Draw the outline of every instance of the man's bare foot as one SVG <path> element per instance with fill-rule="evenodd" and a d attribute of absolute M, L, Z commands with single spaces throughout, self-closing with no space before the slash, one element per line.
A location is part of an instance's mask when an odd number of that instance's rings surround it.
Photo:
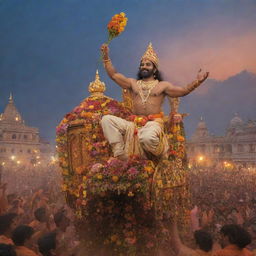
<path fill-rule="evenodd" d="M 124 161 L 127 161 L 128 160 L 128 156 L 126 154 L 122 154 L 122 155 L 117 156 L 117 159 Z"/>

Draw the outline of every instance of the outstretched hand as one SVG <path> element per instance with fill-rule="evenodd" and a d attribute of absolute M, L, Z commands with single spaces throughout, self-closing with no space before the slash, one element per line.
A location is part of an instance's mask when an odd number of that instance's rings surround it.
<path fill-rule="evenodd" d="M 198 72 L 197 76 L 197 80 L 201 83 L 206 80 L 209 75 L 209 72 L 202 72 L 202 70 L 201 68 Z"/>
<path fill-rule="evenodd" d="M 103 45 L 102 43 L 101 50 L 103 57 L 104 58 L 108 57 L 109 52 L 109 48 L 107 44 L 104 43 Z"/>

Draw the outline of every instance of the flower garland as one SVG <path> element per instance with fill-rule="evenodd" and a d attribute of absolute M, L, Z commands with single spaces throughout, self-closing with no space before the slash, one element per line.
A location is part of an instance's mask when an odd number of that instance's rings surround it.
<path fill-rule="evenodd" d="M 64 118 L 57 127 L 56 130 L 57 137 L 56 138 L 57 148 L 59 160 L 59 164 L 62 170 L 63 180 L 62 190 L 72 195 L 77 196 L 78 194 L 78 187 L 80 182 L 74 174 L 75 173 L 81 176 L 81 180 L 82 175 L 86 170 L 85 166 L 77 167 L 74 171 L 69 163 L 68 152 L 68 128 L 72 124 L 78 123 L 83 126 L 83 130 L 86 135 L 84 143 L 85 149 L 90 157 L 96 162 L 101 159 L 102 156 L 109 156 L 111 151 L 109 146 L 104 137 L 101 127 L 99 123 L 103 115 L 110 114 L 125 118 L 130 115 L 130 112 L 122 106 L 122 104 L 108 97 L 91 96 L 87 98 L 78 106 L 73 109 L 70 113 L 66 114 Z"/>
<path fill-rule="evenodd" d="M 97 163 L 91 166 L 84 180 L 84 185 L 81 189 L 77 205 L 80 208 L 82 216 L 86 216 L 86 220 L 83 227 L 88 235 L 86 244 L 88 252 L 103 244 L 112 251 L 112 255 L 139 255 L 151 255 L 152 251 L 157 248 L 157 233 L 154 224 L 154 212 L 151 199 L 151 187 L 154 171 L 154 165 L 152 161 L 147 160 L 143 160 L 135 156 L 126 162 L 111 157 L 105 164 Z M 141 246 L 141 241 L 146 241 L 146 246 Z"/>

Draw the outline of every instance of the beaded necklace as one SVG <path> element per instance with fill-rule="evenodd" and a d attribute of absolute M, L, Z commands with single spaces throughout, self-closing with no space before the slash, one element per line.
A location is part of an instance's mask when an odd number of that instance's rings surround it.
<path fill-rule="evenodd" d="M 142 103 L 144 106 L 145 108 L 145 105 L 147 102 L 149 96 L 151 92 L 154 88 L 159 82 L 158 80 L 148 81 L 138 80 L 137 83 L 139 91 L 139 93 Z"/>

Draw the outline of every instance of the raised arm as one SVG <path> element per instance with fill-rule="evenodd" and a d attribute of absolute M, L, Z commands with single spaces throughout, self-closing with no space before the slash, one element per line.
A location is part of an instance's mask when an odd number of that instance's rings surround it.
<path fill-rule="evenodd" d="M 174 249 L 175 255 L 182 256 L 193 256 L 198 254 L 195 254 L 195 251 L 188 247 L 183 244 L 180 238 L 178 230 L 176 221 L 175 221 L 171 223 L 170 222 L 169 229 L 171 237 L 171 244 L 173 251 Z"/>
<path fill-rule="evenodd" d="M 111 60 L 109 56 L 109 49 L 107 45 L 105 44 L 103 44 L 101 48 L 102 53 L 103 57 L 103 63 L 106 71 L 111 79 L 115 81 L 118 85 L 124 89 L 126 89 L 131 88 L 132 82 L 133 79 L 125 77 L 123 74 L 117 72 L 112 64 Z"/>
<path fill-rule="evenodd" d="M 175 86 L 170 83 L 166 82 L 166 87 L 164 91 L 168 96 L 173 97 L 180 97 L 188 95 L 191 92 L 195 89 L 206 80 L 209 74 L 209 72 L 201 73 L 201 69 L 200 69 L 197 76 L 197 79 L 195 80 L 191 83 L 184 87 Z"/>
<path fill-rule="evenodd" d="M 177 227 L 177 225 L 176 221 L 169 223 L 169 229 L 171 237 L 172 248 L 176 254 L 179 254 L 183 246 L 183 243 L 181 241 Z"/>

